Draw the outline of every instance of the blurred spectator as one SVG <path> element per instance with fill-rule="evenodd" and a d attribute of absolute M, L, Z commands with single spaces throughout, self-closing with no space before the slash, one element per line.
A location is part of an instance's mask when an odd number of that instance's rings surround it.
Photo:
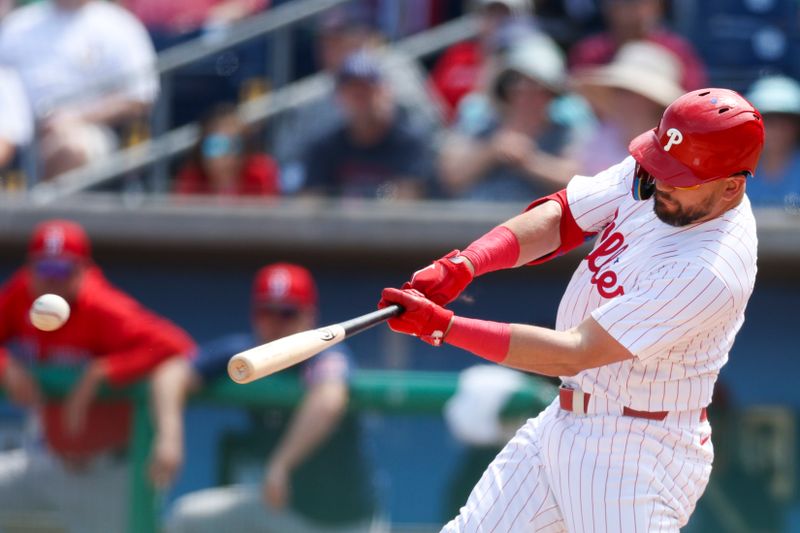
<path fill-rule="evenodd" d="M 372 18 L 383 35 L 393 41 L 434 27 L 462 15 L 464 11 L 464 0 L 405 0 L 401 2 L 389 0 L 356 0 L 363 6 L 369 7 L 372 14 Z"/>
<path fill-rule="evenodd" d="M 33 121 L 29 105 L 22 85 L 16 73 L 12 70 L 0 67 L 0 169 L 5 169 L 14 161 L 17 150 L 30 144 L 33 134 Z"/>
<path fill-rule="evenodd" d="M 491 92 L 497 109 L 498 119 L 472 137 L 454 132 L 445 142 L 441 152 L 440 162 L 442 186 L 452 197 L 481 200 L 502 201 L 520 201 L 548 194 L 564 186 L 577 169 L 575 163 L 564 156 L 568 147 L 573 142 L 571 129 L 550 121 L 549 106 L 563 89 L 565 78 L 564 56 L 553 41 L 544 35 L 535 35 L 514 46 L 509 53 L 505 67 L 499 71 L 491 86 Z"/>
<path fill-rule="evenodd" d="M 158 50 L 183 42 L 188 37 L 196 37 L 200 31 L 215 32 L 228 27 L 232 24 L 269 7 L 271 0 L 119 0 L 120 4 L 134 14 L 144 25 L 150 33 Z"/>
<path fill-rule="evenodd" d="M 385 78 L 376 60 L 370 53 L 361 51 L 349 56 L 337 75 L 336 94 L 346 120 L 341 125 L 318 136 L 310 145 L 304 159 L 307 192 L 347 197 L 365 197 L 395 199 L 419 198 L 425 192 L 426 182 L 431 173 L 432 157 L 430 136 L 412 124 L 406 112 L 396 104 L 389 80 Z"/>
<path fill-rule="evenodd" d="M 155 58 L 153 47 L 142 25 L 123 8 L 102 0 L 46 0 L 16 9 L 5 18 L 0 29 L 0 62 L 17 70 L 23 82 L 37 122 L 39 155 L 43 166 L 41 174 L 47 179 L 106 154 L 115 149 L 116 141 L 112 128 L 128 120 L 145 116 L 158 91 L 158 81 L 154 70 Z"/>
<path fill-rule="evenodd" d="M 606 32 L 587 37 L 573 45 L 569 55 L 570 69 L 575 70 L 589 66 L 607 64 L 612 60 L 619 48 L 629 41 L 648 40 L 665 47 L 678 57 L 682 66 L 681 86 L 687 91 L 707 86 L 707 76 L 705 67 L 690 43 L 679 35 L 667 29 L 664 24 L 663 0 L 600 0 L 603 14 L 607 27 Z"/>
<path fill-rule="evenodd" d="M 800 85 L 797 80 L 784 76 L 775 75 L 762 78 L 754 83 L 747 95 L 748 98 L 762 114 L 765 128 L 765 144 L 756 176 L 747 182 L 747 195 L 754 205 L 764 205 L 779 206 L 796 209 L 800 206 Z"/>
<path fill-rule="evenodd" d="M 560 43 L 573 43 L 585 35 L 602 30 L 604 26 L 599 10 L 598 0 L 536 0 L 535 5 L 536 16 L 543 30 L 550 35 Z"/>
<path fill-rule="evenodd" d="M 125 400 L 95 401 L 100 385 L 119 387 L 145 378 L 154 367 L 171 358 L 187 356 L 195 350 L 191 339 L 178 327 L 142 307 L 139 303 L 111 285 L 91 259 L 89 241 L 82 228 L 73 221 L 53 220 L 41 223 L 34 231 L 28 249 L 28 261 L 0 289 L 0 381 L 8 398 L 17 405 L 33 409 L 41 418 L 45 442 L 0 454 L 0 508 L 1 512 L 54 513 L 60 526 L 72 533 L 104 533 L 125 531 L 129 483 L 127 454 L 132 418 L 132 406 Z M 46 293 L 58 294 L 70 303 L 71 311 L 68 321 L 59 329 L 47 333 L 34 328 L 27 314 L 35 298 Z M 65 398 L 45 399 L 29 365 L 46 364 L 81 370 L 81 376 Z M 155 410 L 156 428 L 163 428 L 161 412 Z"/>
<path fill-rule="evenodd" d="M 239 117 L 235 105 L 223 104 L 213 109 L 201 126 L 201 135 L 192 151 L 191 159 L 179 172 L 176 179 L 175 192 L 179 194 L 211 194 L 229 196 L 258 195 L 279 195 L 278 167 L 274 160 L 265 154 L 248 150 L 249 141 L 245 126 Z"/>
<path fill-rule="evenodd" d="M 167 123 L 170 127 L 177 127 L 200 119 L 205 109 L 217 103 L 235 100 L 252 88 L 261 91 L 266 90 L 269 65 L 267 54 L 268 39 L 262 37 L 229 48 L 193 62 L 174 71 L 171 76 L 169 93 L 163 96 L 169 99 Z M 146 26 L 157 52 L 190 41 L 211 44 L 224 40 L 236 31 L 236 24 L 270 7 L 273 0 L 116 0 L 131 12 Z"/>
<path fill-rule="evenodd" d="M 481 79 L 488 70 L 486 63 L 489 57 L 500 48 L 498 41 L 501 28 L 508 27 L 513 19 L 527 19 L 531 14 L 531 6 L 529 0 L 476 0 L 474 4 L 477 10 L 479 32 L 476 39 L 458 43 L 447 48 L 431 69 L 430 80 L 433 89 L 439 94 L 446 104 L 448 122 L 453 119 L 459 103 L 463 97 L 481 87 Z"/>
<path fill-rule="evenodd" d="M 678 58 L 667 49 L 649 41 L 633 41 L 623 46 L 609 65 L 580 70 L 574 77 L 577 88 L 591 104 L 599 120 L 596 129 L 571 147 L 571 152 L 579 163 L 581 174 L 592 176 L 629 156 L 628 144 L 636 136 L 658 123 L 665 108 L 684 93 L 680 85 L 681 67 Z"/>
<path fill-rule="evenodd" d="M 482 64 L 479 83 L 472 92 L 460 99 L 451 128 L 456 131 L 471 136 L 477 135 L 491 126 L 492 121 L 497 120 L 497 113 L 492 101 L 490 85 L 497 76 L 499 70 L 505 68 L 507 57 L 510 51 L 531 37 L 541 37 L 542 42 L 550 40 L 548 36 L 538 30 L 530 18 L 518 17 L 509 17 L 503 21 L 492 37 Z M 563 93 L 551 102 L 549 112 L 550 118 L 555 123 L 577 131 L 583 130 L 592 125 L 595 119 L 587 103 L 575 94 Z M 556 46 L 553 41 L 551 48 Z"/>
<path fill-rule="evenodd" d="M 167 522 L 167 533 L 218 533 L 224 531 L 243 533 L 278 532 L 369 531 L 374 509 L 369 470 L 360 446 L 361 430 L 357 416 L 348 410 L 350 380 L 353 369 L 353 359 L 347 347 L 339 343 L 305 362 L 282 371 L 300 379 L 306 393 L 295 409 L 272 409 L 259 413 L 256 448 L 263 446 L 267 458 L 266 473 L 261 465 L 256 469 L 263 485 L 238 485 L 208 489 L 186 495 L 177 501 Z M 316 286 L 309 271 L 298 265 L 279 263 L 262 268 L 255 276 L 252 295 L 252 333 L 230 335 L 206 345 L 193 365 L 176 365 L 154 379 L 154 393 L 163 398 L 174 398 L 168 402 L 178 406 L 188 394 L 219 378 L 226 379 L 226 364 L 234 354 L 259 344 L 315 327 L 318 307 Z M 175 454 L 177 460 L 167 465 L 153 464 L 152 473 L 161 477 L 165 472 L 174 474 L 181 457 Z M 175 419 L 174 445 L 167 444 L 167 448 L 181 447 L 180 418 L 179 414 Z M 160 479 L 162 484 L 171 481 L 168 475 Z"/>
<path fill-rule="evenodd" d="M 392 88 L 396 104 L 401 108 L 415 128 L 435 132 L 441 127 L 443 112 L 441 102 L 427 90 L 425 73 L 419 62 L 390 46 L 385 46 L 379 33 L 375 30 L 368 11 L 354 3 L 345 7 L 329 10 L 320 18 L 316 46 L 318 60 L 323 78 L 320 82 L 321 94 L 280 117 L 274 140 L 275 153 L 282 167 L 289 170 L 283 177 L 289 189 L 296 189 L 302 182 L 297 164 L 308 146 L 309 139 L 313 139 L 316 132 L 326 132 L 341 126 L 344 119 L 341 107 L 336 102 L 336 75 L 341 69 L 346 58 L 360 50 L 367 50 L 379 65 L 388 86 Z"/>
<path fill-rule="evenodd" d="M 519 17 L 507 17 L 500 22 L 486 47 L 484 56 L 480 65 L 477 82 L 472 91 L 460 98 L 451 121 L 452 127 L 458 131 L 470 134 L 474 134 L 487 127 L 488 123 L 495 118 L 495 113 L 491 100 L 490 94 L 492 90 L 490 86 L 496 77 L 499 70 L 504 68 L 509 51 L 527 38 L 538 34 L 537 28 L 532 24 L 531 19 Z"/>

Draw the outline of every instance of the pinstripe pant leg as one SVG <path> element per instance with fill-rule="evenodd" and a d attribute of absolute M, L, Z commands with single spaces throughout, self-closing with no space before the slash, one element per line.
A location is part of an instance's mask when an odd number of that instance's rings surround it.
<path fill-rule="evenodd" d="M 448 533 L 489 533 L 532 532 L 557 533 L 566 531 L 559 507 L 556 502 L 544 471 L 539 449 L 534 439 L 531 422 L 527 422 L 489 466 L 473 490 L 458 516 L 446 525 L 441 531 Z"/>
<path fill-rule="evenodd" d="M 577 416 L 567 412 L 551 411 L 537 427 L 541 451 L 554 499 L 558 502 L 567 530 L 574 533 L 630 532 L 643 533 L 658 531 L 676 533 L 686 522 L 708 479 L 711 456 L 698 444 L 700 433 L 637 418 L 614 416 Z"/>

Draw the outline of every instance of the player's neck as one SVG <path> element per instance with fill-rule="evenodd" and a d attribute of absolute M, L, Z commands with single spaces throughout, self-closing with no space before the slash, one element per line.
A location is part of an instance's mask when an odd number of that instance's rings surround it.
<path fill-rule="evenodd" d="M 744 189 L 736 196 L 729 200 L 721 200 L 718 204 L 708 215 L 697 220 L 697 223 L 705 222 L 722 216 L 728 211 L 738 206 L 741 202 L 744 196 Z"/>

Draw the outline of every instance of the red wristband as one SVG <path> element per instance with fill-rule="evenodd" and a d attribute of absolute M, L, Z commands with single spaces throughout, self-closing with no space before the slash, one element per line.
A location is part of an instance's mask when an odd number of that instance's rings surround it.
<path fill-rule="evenodd" d="M 509 229 L 503 226 L 498 226 L 471 244 L 460 254 L 466 257 L 474 267 L 474 277 L 493 271 L 514 267 L 519 259 L 520 251 L 520 244 L 515 234 Z"/>
<path fill-rule="evenodd" d="M 471 352 L 481 357 L 499 363 L 505 360 L 509 349 L 511 337 L 511 324 L 502 323 L 461 317 L 455 316 L 444 342 Z"/>

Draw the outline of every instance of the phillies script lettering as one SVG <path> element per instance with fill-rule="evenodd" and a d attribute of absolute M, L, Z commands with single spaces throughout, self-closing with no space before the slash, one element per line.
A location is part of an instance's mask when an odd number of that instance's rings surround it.
<path fill-rule="evenodd" d="M 624 288 L 618 284 L 618 278 L 617 273 L 609 269 L 600 272 L 608 265 L 612 264 L 628 246 L 625 242 L 624 236 L 618 232 L 613 232 L 616 223 L 612 222 L 603 233 L 601 243 L 587 257 L 589 271 L 593 273 L 591 281 L 596 287 L 600 295 L 605 298 L 610 299 L 624 294 Z"/>

